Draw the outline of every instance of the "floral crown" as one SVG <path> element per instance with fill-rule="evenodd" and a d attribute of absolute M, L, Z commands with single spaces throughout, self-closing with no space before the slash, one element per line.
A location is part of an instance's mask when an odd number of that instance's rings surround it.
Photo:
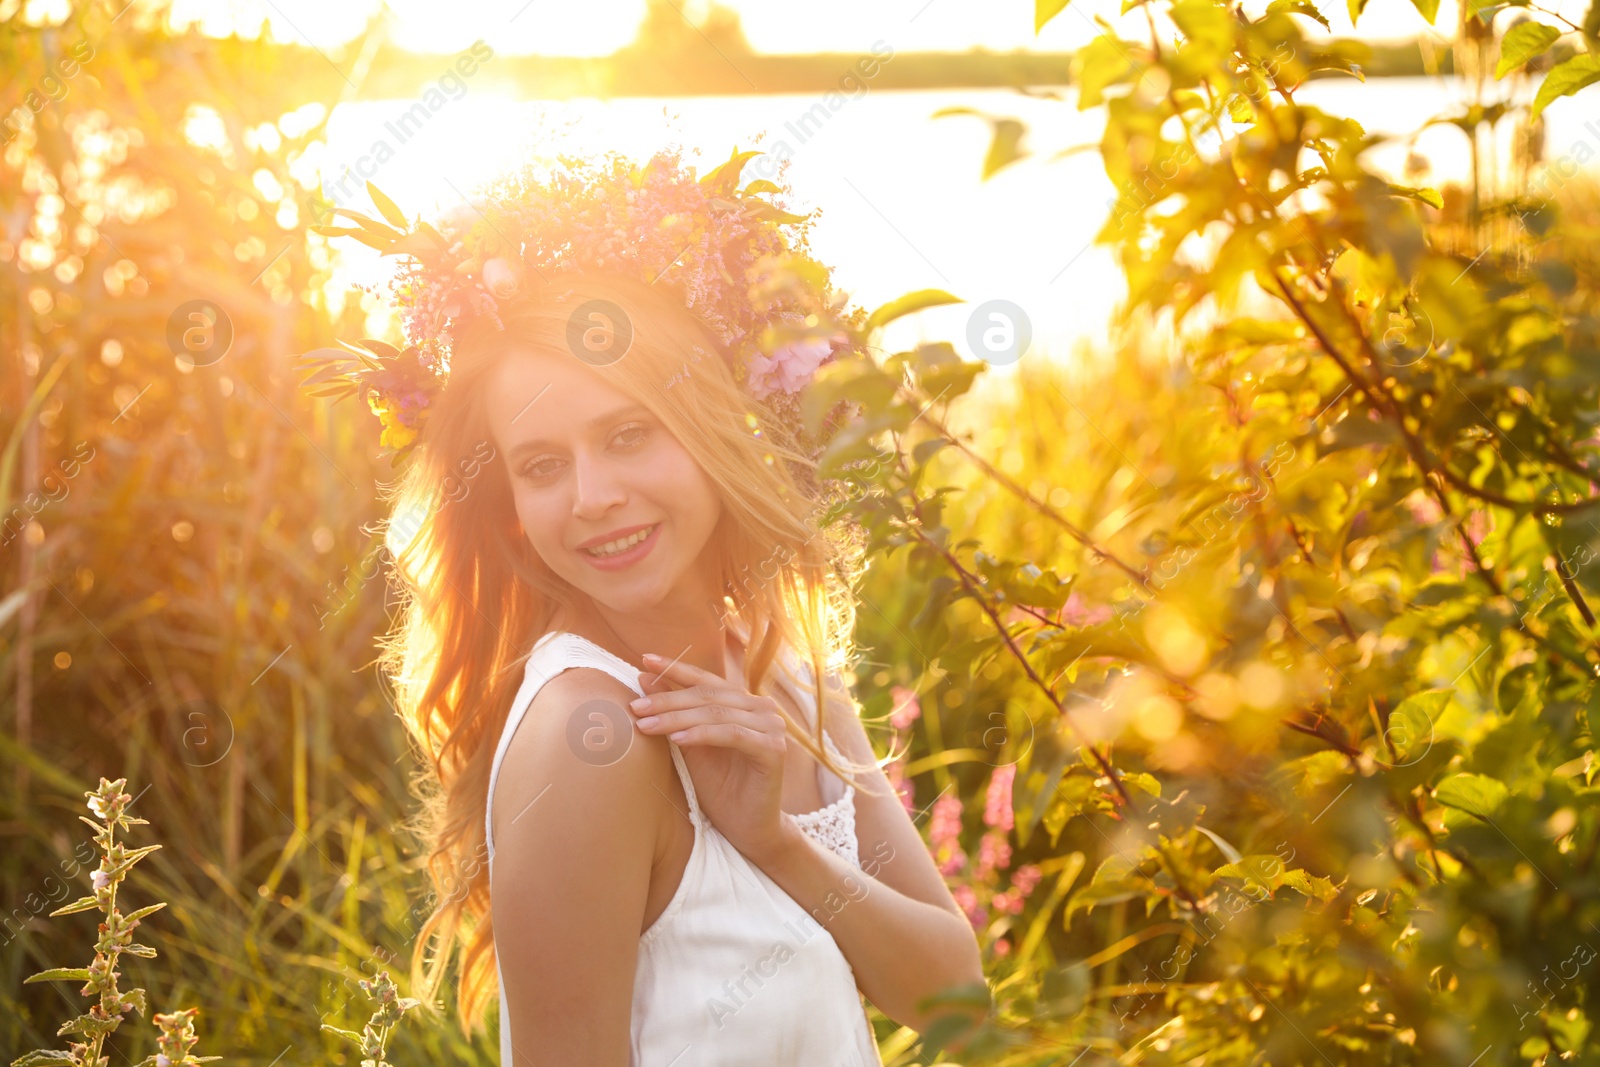
<path fill-rule="evenodd" d="M 356 227 L 316 226 L 318 234 L 352 237 L 385 254 L 407 257 L 388 282 L 407 342 L 403 349 L 372 339 L 306 353 L 300 365 L 312 371 L 302 384 L 315 396 L 359 396 L 382 422 L 381 444 L 397 466 L 419 441 L 431 404 L 447 382 L 453 340 L 469 320 L 486 320 L 502 330 L 501 309 L 571 270 L 618 274 L 669 290 L 718 339 L 736 380 L 776 418 L 789 443 L 815 460 L 825 443 L 805 431 L 798 395 L 819 368 L 859 337 L 865 316 L 832 287 L 828 269 L 809 256 L 806 239 L 810 217 L 791 214 L 769 198 L 786 190 L 768 179 L 739 186 L 742 167 L 759 152 L 735 150 L 728 160 L 699 179 L 674 150 L 658 153 L 641 167 L 612 152 L 596 160 L 563 155 L 555 172 L 542 175 L 531 163 L 492 181 L 475 199 L 444 212 L 435 222 L 407 222 L 404 212 L 369 182 L 367 188 L 384 222 L 340 207 Z M 837 410 L 823 420 L 823 438 L 843 420 Z M 758 419 L 746 417 L 754 434 L 764 435 Z"/>

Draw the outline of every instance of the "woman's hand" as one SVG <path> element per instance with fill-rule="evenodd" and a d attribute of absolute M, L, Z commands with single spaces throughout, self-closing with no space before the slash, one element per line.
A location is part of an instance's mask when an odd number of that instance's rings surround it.
<path fill-rule="evenodd" d="M 668 663 L 662 657 L 646 653 L 644 662 L 662 673 L 639 675 L 647 694 L 630 705 L 642 733 L 667 736 L 682 748 L 701 810 L 726 839 L 758 865 L 784 848 L 787 840 L 780 807 L 787 719 L 774 699 L 745 691 L 721 676 L 686 663 Z"/>

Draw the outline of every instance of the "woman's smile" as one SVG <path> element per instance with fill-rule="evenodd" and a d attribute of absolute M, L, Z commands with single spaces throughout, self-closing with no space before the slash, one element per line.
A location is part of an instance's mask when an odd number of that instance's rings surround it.
<path fill-rule="evenodd" d="M 644 558 L 653 548 L 658 539 L 657 535 L 662 525 L 660 522 L 643 526 L 636 526 L 592 540 L 579 547 L 579 553 L 594 567 L 604 570 L 618 570 L 631 566 Z"/>

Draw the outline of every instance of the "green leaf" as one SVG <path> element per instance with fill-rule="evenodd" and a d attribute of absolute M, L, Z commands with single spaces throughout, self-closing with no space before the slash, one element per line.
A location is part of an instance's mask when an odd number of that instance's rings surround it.
<path fill-rule="evenodd" d="M 708 195 L 730 194 L 737 188 L 740 174 L 743 168 L 749 160 L 764 153 L 758 150 L 739 152 L 735 149 L 731 151 L 729 159 L 702 177 L 699 182 L 707 191 Z"/>
<path fill-rule="evenodd" d="M 313 231 L 329 236 L 348 236 L 380 252 L 386 251 L 392 244 L 393 240 L 376 236 L 370 232 L 364 229 L 323 226 L 312 228 Z"/>
<path fill-rule="evenodd" d="M 57 1037 L 70 1033 L 78 1033 L 90 1038 L 115 1031 L 121 1025 L 122 1019 L 120 1015 L 99 1019 L 85 1013 L 62 1025 L 57 1032 Z"/>
<path fill-rule="evenodd" d="M 1412 0 L 1413 5 L 1431 26 L 1434 23 L 1438 12 L 1439 0 Z"/>
<path fill-rule="evenodd" d="M 904 316 L 927 308 L 963 302 L 960 298 L 939 289 L 924 289 L 903 295 L 881 306 L 872 312 L 866 324 L 866 331 L 870 333 L 888 323 Z"/>
<path fill-rule="evenodd" d="M 1129 55 L 1139 55 L 1140 46 L 1132 42 L 1117 40 L 1102 34 L 1077 51 L 1075 58 L 1076 78 L 1079 89 L 1078 108 L 1082 110 L 1102 104 L 1104 100 L 1103 91 L 1112 85 L 1131 80 L 1136 73 L 1136 64 Z"/>
<path fill-rule="evenodd" d="M 49 913 L 50 917 L 72 914 L 93 909 L 99 906 L 96 898 L 92 895 L 80 898 L 76 901 L 55 910 Z"/>
<path fill-rule="evenodd" d="M 1021 147 L 1021 141 L 1026 131 L 1026 125 L 1012 118 L 993 119 L 993 138 L 983 166 L 982 178 L 986 179 L 1008 164 L 1022 158 L 1027 154 Z"/>
<path fill-rule="evenodd" d="M 401 235 L 400 231 L 385 225 L 361 213 L 339 207 L 333 213 L 337 215 L 343 215 L 355 221 L 364 230 L 373 236 L 390 240 L 398 239 Z"/>
<path fill-rule="evenodd" d="M 1388 187 L 1390 191 L 1396 195 L 1416 200 L 1427 204 L 1437 209 L 1443 209 L 1443 200 L 1441 194 L 1431 187 L 1410 187 L 1389 183 Z"/>
<path fill-rule="evenodd" d="M 378 189 L 372 182 L 368 180 L 366 187 L 369 195 L 385 219 L 395 226 L 403 230 L 408 229 L 409 225 L 404 214 L 392 200 Z"/>
<path fill-rule="evenodd" d="M 24 984 L 47 981 L 74 981 L 85 982 L 89 980 L 91 975 L 88 968 L 54 968 L 34 974 L 24 980 Z"/>
<path fill-rule="evenodd" d="M 1143 772 L 1122 773 L 1121 778 L 1126 783 L 1135 786 L 1157 798 L 1161 797 L 1161 786 L 1159 781 L 1151 774 Z"/>
<path fill-rule="evenodd" d="M 321 1024 L 321 1030 L 335 1035 L 360 1045 L 365 1041 L 360 1033 L 338 1028 L 327 1024 Z"/>
<path fill-rule="evenodd" d="M 77 1061 L 71 1052 L 58 1050 L 34 1050 L 12 1061 L 10 1067 L 74 1067 Z"/>
<path fill-rule="evenodd" d="M 1497 810 L 1508 794 L 1507 787 L 1498 780 L 1477 774 L 1461 774 L 1442 781 L 1435 789 L 1435 798 L 1442 804 L 1487 819 Z"/>
<path fill-rule="evenodd" d="M 1562 34 L 1558 29 L 1539 22 L 1528 21 L 1520 23 L 1509 30 L 1501 42 L 1500 57 L 1495 70 L 1495 78 L 1499 79 L 1524 65 L 1533 58 L 1546 52 Z"/>
<path fill-rule="evenodd" d="M 933 114 L 933 118 L 967 115 L 975 116 L 983 119 L 991 125 L 993 134 L 982 172 L 982 178 L 986 179 L 1008 164 L 1025 157 L 1028 153 L 1021 148 L 1021 141 L 1027 129 L 1023 123 L 1013 118 L 993 116 L 969 107 L 950 107 L 940 109 Z"/>
<path fill-rule="evenodd" d="M 114 867 L 107 871 L 108 876 L 114 877 L 128 870 L 141 859 L 164 846 L 156 844 L 129 851 L 126 853 L 123 860 Z"/>
<path fill-rule="evenodd" d="M 136 988 L 125 991 L 122 995 L 123 1004 L 130 1004 L 136 1012 L 142 1016 L 148 1016 L 148 1001 L 146 989 L 141 988 Z M 154 956 L 154 950 L 151 950 L 151 955 Z"/>
<path fill-rule="evenodd" d="M 1036 36 L 1041 29 L 1057 15 L 1064 11 L 1070 0 L 1035 0 L 1035 30 Z"/>
<path fill-rule="evenodd" d="M 125 916 L 124 921 L 130 923 L 138 921 L 149 915 L 166 907 L 166 902 L 159 902 L 147 906 Z"/>
<path fill-rule="evenodd" d="M 1230 864 L 1237 864 L 1243 859 L 1242 854 L 1230 843 L 1216 833 L 1205 827 L 1196 824 L 1194 828 L 1214 842 Z"/>
<path fill-rule="evenodd" d="M 1530 111 L 1530 121 L 1538 116 L 1548 104 L 1560 97 L 1572 95 L 1600 79 L 1600 56 L 1590 53 L 1583 53 L 1572 57 L 1554 67 L 1541 83 Z"/>
<path fill-rule="evenodd" d="M 1286 12 L 1311 18 L 1322 25 L 1326 29 L 1331 31 L 1331 24 L 1310 0 L 1273 0 L 1266 9 L 1267 14 Z"/>

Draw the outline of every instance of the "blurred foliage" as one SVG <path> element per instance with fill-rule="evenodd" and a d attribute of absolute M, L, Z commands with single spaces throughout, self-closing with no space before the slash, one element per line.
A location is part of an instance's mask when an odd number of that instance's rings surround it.
<path fill-rule="evenodd" d="M 408 747 L 366 665 L 387 622 L 375 485 L 381 476 L 365 425 L 338 422 L 298 393 L 292 354 L 364 326 L 366 312 L 353 301 L 332 307 L 322 293 L 332 261 L 325 241 L 306 232 L 319 218 L 315 165 L 335 99 L 309 100 L 292 81 L 272 79 L 277 50 L 251 41 L 212 42 L 177 59 L 160 36 L 157 5 L 83 4 L 55 28 L 23 25 L 12 4 L 0 34 L 7 126 L 0 173 L 0 347 L 8 354 L 0 429 L 7 443 L 0 483 L 5 590 L 0 809 L 0 1050 L 49 1047 L 71 996 L 22 979 L 77 951 L 82 938 L 43 916 L 88 883 L 93 842 L 72 815 L 98 775 L 127 778 L 134 813 L 165 847 L 138 868 L 138 892 L 169 902 L 143 929 L 162 954 L 140 965 L 153 1004 L 197 1004 L 209 1047 L 233 1062 L 345 1062 L 349 1050 L 321 1024 L 359 1032 L 371 1012 L 358 983 L 405 958 L 422 913 L 413 856 L 398 823 L 408 812 Z M 494 1048 L 447 1027 L 400 1027 L 387 1048 L 397 1063 L 488 1060 Z M 158 1051 L 142 1028 L 118 1045 L 133 1060 Z"/>
<path fill-rule="evenodd" d="M 874 1017 L 887 1063 L 1449 1063 L 1596 1063 L 1590 1016 L 1600 918 L 1591 708 L 1600 653 L 1595 622 L 1600 201 L 1576 179 L 1542 187 L 1483 162 L 1468 189 L 1399 186 L 1371 171 L 1360 126 L 1294 100 L 1312 72 L 1360 69 L 1366 56 L 1303 35 L 1310 4 L 1278 0 L 1256 21 L 1209 0 L 1153 4 L 1181 28 L 1181 40 L 1096 40 L 1078 55 L 1079 106 L 1106 110 L 1102 155 L 1119 195 L 1103 234 L 1128 276 L 1127 341 L 1071 373 L 1028 362 L 1005 391 L 939 344 L 828 372 L 823 387 L 872 401 L 830 459 L 873 538 L 855 688 L 876 733 L 906 751 L 891 770 L 984 945 L 999 1012 L 957 1052 Z M 0 23 L 9 123 L 0 133 L 0 349 L 22 356 L 0 385 L 0 558 L 9 577 L 0 605 L 7 732 L 0 736 L 0 1049 L 50 1045 L 61 992 L 21 980 L 76 950 L 72 933 L 39 919 L 89 883 L 92 841 L 71 831 L 78 795 L 102 773 L 124 778 L 161 849 L 139 867 L 140 893 L 171 903 L 143 923 L 160 956 L 140 966 L 153 1002 L 199 1005 L 211 1049 L 236 1062 L 347 1061 L 335 1034 L 363 1026 L 363 982 L 408 955 L 423 888 L 405 831 L 409 753 L 371 673 L 372 638 L 387 628 L 370 425 L 341 423 L 296 392 L 289 354 L 362 330 L 365 309 L 323 295 L 330 266 L 310 167 L 332 106 L 271 73 L 277 51 L 239 41 L 173 53 L 154 28 L 159 7 L 84 3 L 57 29 Z M 1455 63 L 1476 86 L 1538 78 L 1540 100 L 1587 83 L 1596 15 L 1553 39 L 1487 7 L 1458 26 Z M 395 1062 L 493 1062 L 495 1050 L 417 1012 L 385 1050 Z M 1472 136 L 1505 121 L 1536 145 L 1537 119 L 1486 98 L 1442 119 Z"/>
<path fill-rule="evenodd" d="M 1538 160 L 1475 157 L 1471 185 L 1441 191 L 1392 183 L 1363 157 L 1382 138 L 1294 97 L 1313 70 L 1360 71 L 1361 52 L 1306 40 L 1297 19 L 1322 20 L 1312 5 L 1280 0 L 1255 19 L 1210 0 L 1141 5 L 1171 18 L 1174 39 L 1115 40 L 1109 29 L 1079 53 L 1077 107 L 1105 110 L 1101 155 L 1118 195 L 1101 235 L 1127 275 L 1126 342 L 1110 364 L 1074 376 L 1025 366 L 1008 398 L 945 410 L 967 386 L 946 346 L 927 345 L 874 365 L 824 369 L 825 393 L 879 397 L 876 413 L 830 457 L 842 477 L 890 438 L 899 457 L 853 494 L 877 556 L 863 615 L 879 678 L 919 692 L 922 721 L 905 770 L 922 769 L 912 805 L 1011 792 L 1016 869 L 1036 867 L 1042 880 L 1021 907 L 977 911 L 1000 1011 L 959 1053 L 961 1063 L 1474 1064 L 1600 1063 L 1592 1022 L 1600 907 L 1593 715 L 1600 658 L 1593 604 L 1600 585 L 1600 379 L 1593 191 L 1560 159 L 1556 188 L 1526 182 Z M 1497 50 L 1491 10 L 1463 15 L 1456 52 L 1476 98 L 1446 121 L 1474 138 L 1503 121 L 1538 132 L 1536 115 L 1490 99 L 1493 78 L 1538 79 L 1534 107 L 1587 83 L 1588 51 L 1544 63 L 1558 38 L 1595 48 L 1592 29 L 1521 30 Z M 990 163 L 1017 159 L 1017 137 L 998 126 Z M 869 695 L 868 715 L 894 715 L 895 697 Z M 960 839 L 987 833 L 968 815 Z"/>

